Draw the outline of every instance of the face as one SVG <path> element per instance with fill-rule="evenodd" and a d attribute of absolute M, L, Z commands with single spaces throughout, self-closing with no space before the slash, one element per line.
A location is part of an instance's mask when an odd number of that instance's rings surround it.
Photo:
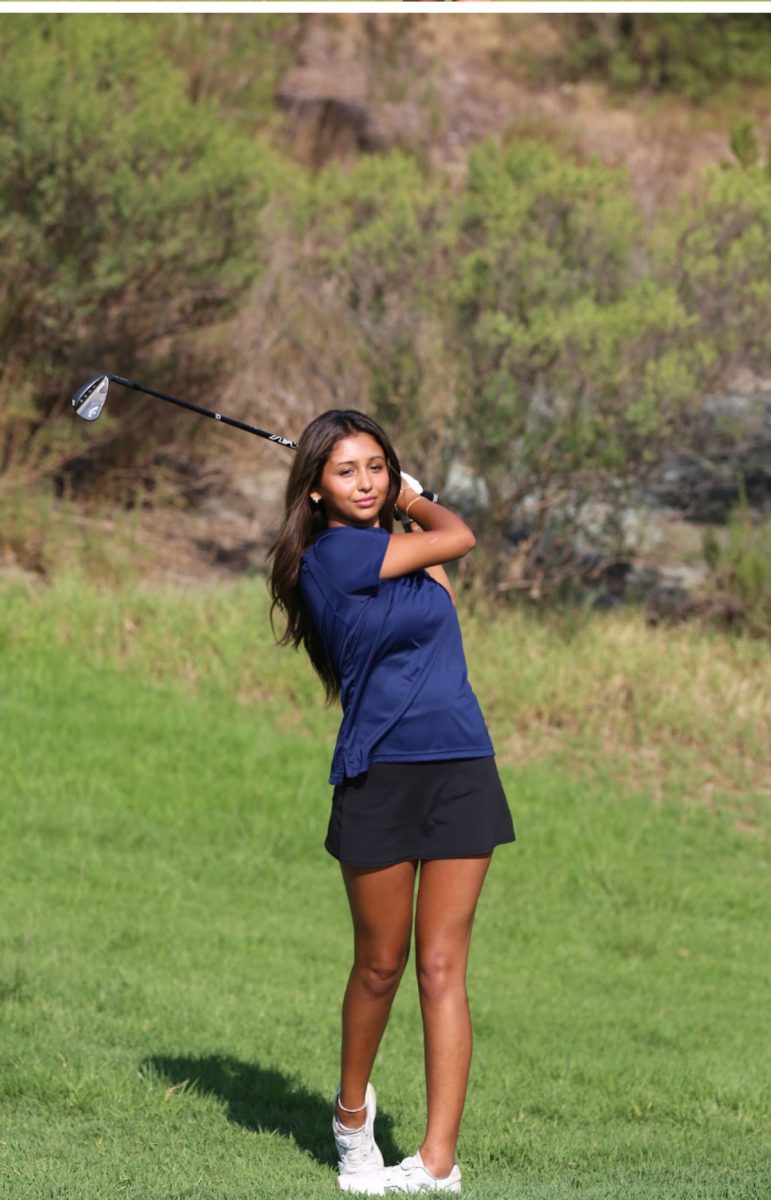
<path fill-rule="evenodd" d="M 360 432 L 341 438 L 333 447 L 323 469 L 320 484 L 311 491 L 311 495 L 321 497 L 329 526 L 349 525 L 360 526 L 379 526 L 379 516 L 389 491 L 389 473 L 382 447 L 370 434 Z"/>

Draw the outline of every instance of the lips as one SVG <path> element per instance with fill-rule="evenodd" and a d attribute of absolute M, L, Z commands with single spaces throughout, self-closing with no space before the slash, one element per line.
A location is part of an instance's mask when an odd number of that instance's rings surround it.
<path fill-rule="evenodd" d="M 372 507 L 375 503 L 375 498 L 368 498 L 363 500 L 353 502 L 359 507 L 366 508 Z"/>

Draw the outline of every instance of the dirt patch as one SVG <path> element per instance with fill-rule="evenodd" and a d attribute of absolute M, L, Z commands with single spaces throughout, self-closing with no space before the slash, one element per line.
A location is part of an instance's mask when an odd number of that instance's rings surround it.
<path fill-rule="evenodd" d="M 300 141 L 302 160 L 320 163 L 335 155 L 335 137 L 343 160 L 350 157 L 354 145 L 363 150 L 405 145 L 423 154 L 431 165 L 462 174 L 470 149 L 485 136 L 530 135 L 560 143 L 581 158 L 597 157 L 607 164 L 626 169 L 641 212 L 647 219 L 696 185 L 705 168 L 730 158 L 729 132 L 737 113 L 691 104 L 681 98 L 661 98 L 643 90 L 622 98 L 596 83 L 565 84 L 549 77 L 549 62 L 558 56 L 572 29 L 569 17 L 452 11 L 444 15 L 354 15 L 308 21 L 298 57 L 302 67 L 284 81 L 295 96 L 290 136 Z M 761 144 L 771 128 L 763 97 L 749 95 L 742 100 L 742 113 L 756 117 Z M 303 100 L 313 99 L 305 122 L 297 123 Z"/>

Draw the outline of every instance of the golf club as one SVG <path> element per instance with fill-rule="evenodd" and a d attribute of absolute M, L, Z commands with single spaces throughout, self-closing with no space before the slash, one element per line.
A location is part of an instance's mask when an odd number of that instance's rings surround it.
<path fill-rule="evenodd" d="M 94 421 L 100 416 L 106 400 L 110 383 L 116 383 L 123 387 L 138 391 L 215 420 L 235 427 L 292 449 L 297 449 L 297 443 L 293 440 L 261 429 L 236 419 L 182 400 L 171 395 L 154 390 L 136 382 L 117 375 L 99 375 L 86 383 L 74 393 L 71 403 L 77 415 L 86 421 Z"/>
<path fill-rule="evenodd" d="M 245 431 L 291 449 L 298 449 L 298 443 L 291 439 L 261 429 L 239 420 L 185 401 L 166 393 L 160 392 L 118 375 L 98 375 L 80 387 L 72 396 L 71 404 L 77 415 L 85 420 L 93 422 L 99 417 L 105 404 L 110 383 L 116 383 L 123 387 L 143 393 Z M 438 502 L 438 494 L 428 489 L 423 489 L 422 495 L 433 502 Z M 399 517 L 406 526 L 403 515 L 399 513 Z"/>

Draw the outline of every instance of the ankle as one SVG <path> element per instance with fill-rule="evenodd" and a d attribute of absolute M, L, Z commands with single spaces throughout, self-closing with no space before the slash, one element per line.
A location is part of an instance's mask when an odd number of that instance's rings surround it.
<path fill-rule="evenodd" d="M 433 1147 L 424 1144 L 419 1151 L 423 1164 L 434 1178 L 439 1179 L 445 1178 L 452 1171 L 455 1164 L 454 1150 L 442 1147 Z"/>
<path fill-rule="evenodd" d="M 340 1091 L 338 1091 L 335 1106 L 335 1117 L 339 1125 L 350 1131 L 355 1131 L 363 1127 L 366 1122 L 367 1111 L 366 1106 L 366 1101 L 364 1097 L 360 1106 L 347 1106 L 342 1103 Z M 350 1095 L 345 1097 L 350 1100 Z"/>
<path fill-rule="evenodd" d="M 356 1132 L 364 1127 L 365 1121 L 361 1116 L 357 1117 L 340 1111 L 339 1107 L 335 1105 L 335 1118 L 337 1125 L 349 1132 Z"/>

